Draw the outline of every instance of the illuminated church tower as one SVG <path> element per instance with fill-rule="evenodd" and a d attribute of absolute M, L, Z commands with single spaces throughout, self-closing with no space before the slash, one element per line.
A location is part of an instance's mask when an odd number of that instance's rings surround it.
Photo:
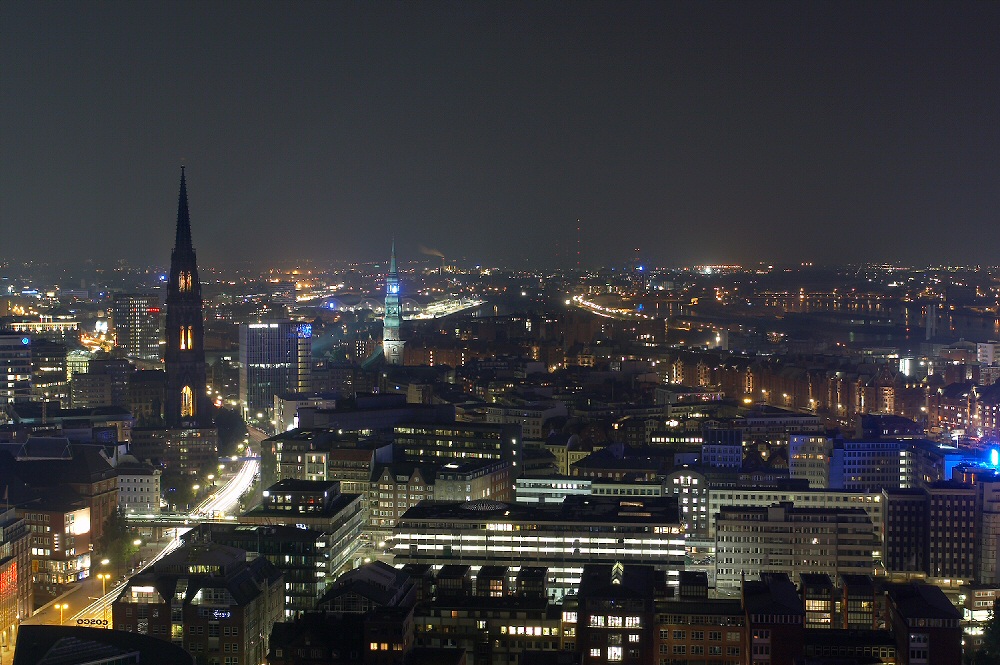
<path fill-rule="evenodd" d="M 386 362 L 393 365 L 402 365 L 404 342 L 401 338 L 400 327 L 401 323 L 400 287 L 396 261 L 394 242 L 392 248 L 389 273 L 386 278 L 386 288 L 383 339 L 383 352 Z"/>
<path fill-rule="evenodd" d="M 168 429 L 212 427 L 212 414 L 209 399 L 206 392 L 206 369 L 203 342 L 203 320 L 201 290 L 197 270 L 195 250 L 192 243 L 185 176 L 182 166 L 177 219 L 175 245 L 172 252 L 166 304 L 165 343 L 164 359 L 166 372 L 165 419 Z"/>

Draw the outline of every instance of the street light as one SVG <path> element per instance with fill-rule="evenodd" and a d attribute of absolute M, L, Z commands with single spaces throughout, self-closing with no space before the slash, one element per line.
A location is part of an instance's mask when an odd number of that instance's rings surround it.
<path fill-rule="evenodd" d="M 106 583 L 111 577 L 110 573 L 98 573 L 97 577 L 102 581 L 102 597 L 106 595 Z"/>
<path fill-rule="evenodd" d="M 60 625 L 62 625 L 64 620 L 64 612 L 69 606 L 65 603 L 58 603 L 54 606 L 59 609 L 60 615 Z"/>

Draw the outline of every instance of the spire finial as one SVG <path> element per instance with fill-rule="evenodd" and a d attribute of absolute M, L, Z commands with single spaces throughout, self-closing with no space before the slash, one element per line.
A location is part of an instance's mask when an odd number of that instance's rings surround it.
<path fill-rule="evenodd" d="M 181 175 L 178 206 L 175 245 L 175 250 L 193 250 L 191 235 L 185 172 L 185 166 L 181 164 Z"/>

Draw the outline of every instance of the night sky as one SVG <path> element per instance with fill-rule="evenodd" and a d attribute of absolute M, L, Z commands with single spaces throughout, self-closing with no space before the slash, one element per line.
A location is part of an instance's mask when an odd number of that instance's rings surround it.
<path fill-rule="evenodd" d="M 420 244 L 478 264 L 575 266 L 578 234 L 582 266 L 623 265 L 636 255 L 653 264 L 892 261 L 911 263 L 1000 263 L 1000 3 L 841 2 L 687 3 L 482 2 L 49 2 L 6 0 L 0 4 L 0 257 L 18 260 L 127 260 L 131 265 L 166 264 L 173 239 L 179 166 L 186 163 L 195 244 L 202 264 L 382 259 L 394 235 L 402 261 L 419 258 Z"/>

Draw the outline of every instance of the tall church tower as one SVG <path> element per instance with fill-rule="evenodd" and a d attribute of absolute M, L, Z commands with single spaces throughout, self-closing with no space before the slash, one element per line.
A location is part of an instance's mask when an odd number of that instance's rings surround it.
<path fill-rule="evenodd" d="M 206 392 L 206 368 L 205 364 L 202 301 L 194 248 L 192 243 L 184 167 L 182 165 L 177 218 L 175 245 L 172 251 L 166 308 L 165 338 L 167 343 L 164 355 L 166 374 L 165 416 L 166 426 L 171 429 L 212 427 L 212 414 L 209 399 Z"/>
<path fill-rule="evenodd" d="M 393 241 L 389 272 L 386 278 L 386 288 L 383 339 L 383 354 L 388 364 L 403 365 L 403 348 L 405 343 L 401 338 L 401 322 L 400 287 L 396 261 L 395 249 Z"/>

